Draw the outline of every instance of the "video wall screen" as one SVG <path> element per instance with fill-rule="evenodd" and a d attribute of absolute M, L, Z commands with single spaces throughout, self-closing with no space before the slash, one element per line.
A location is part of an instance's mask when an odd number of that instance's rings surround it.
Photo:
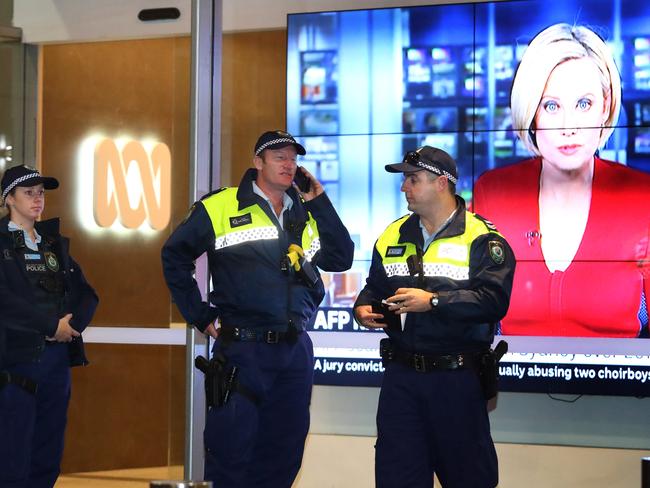
<path fill-rule="evenodd" d="M 341 385 L 379 385 L 383 369 L 377 348 L 383 332 L 364 329 L 354 322 L 351 308 L 365 281 L 375 240 L 389 223 L 408 212 L 400 187 L 400 176 L 386 173 L 383 165 L 401 161 L 404 153 L 426 144 L 444 149 L 457 159 L 459 174 L 457 191 L 476 212 L 493 221 L 514 249 L 518 261 L 510 310 L 500 325 L 497 340 L 506 339 L 511 348 L 500 364 L 501 390 L 647 396 L 650 392 L 650 343 L 647 339 L 650 286 L 650 3 L 643 0 L 527 0 L 298 14 L 288 17 L 287 88 L 287 126 L 308 149 L 302 163 L 322 181 L 356 242 L 355 263 L 349 273 L 324 273 L 327 295 L 311 327 L 316 356 L 315 373 L 317 383 Z"/>

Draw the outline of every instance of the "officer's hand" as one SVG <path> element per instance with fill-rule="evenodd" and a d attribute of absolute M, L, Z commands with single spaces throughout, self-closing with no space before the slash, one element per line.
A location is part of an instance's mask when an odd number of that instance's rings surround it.
<path fill-rule="evenodd" d="M 295 171 L 302 171 L 307 177 L 311 182 L 310 191 L 305 193 L 300 192 L 294 182 L 294 187 L 299 193 L 305 201 L 309 201 L 323 193 L 324 189 L 321 183 L 308 171 L 303 167 L 298 167 Z"/>
<path fill-rule="evenodd" d="M 372 312 L 372 305 L 361 305 L 354 308 L 354 313 L 357 320 L 362 326 L 369 328 L 384 328 L 388 325 L 380 321 L 383 320 L 383 315 Z"/>
<path fill-rule="evenodd" d="M 208 325 L 204 331 L 204 334 L 209 336 L 215 339 L 218 337 L 218 333 L 214 323 L 212 323 Z"/>
<path fill-rule="evenodd" d="M 72 317 L 72 313 L 70 313 L 59 319 L 57 329 L 54 335 L 54 339 L 58 342 L 71 342 L 73 338 L 82 335 L 71 327 L 69 323 Z"/>
<path fill-rule="evenodd" d="M 396 294 L 386 299 L 386 301 L 390 303 L 389 310 L 396 311 L 400 314 L 410 312 L 425 312 L 431 310 L 432 308 L 430 301 L 433 296 L 433 293 L 417 288 L 400 288 L 396 290 Z"/>

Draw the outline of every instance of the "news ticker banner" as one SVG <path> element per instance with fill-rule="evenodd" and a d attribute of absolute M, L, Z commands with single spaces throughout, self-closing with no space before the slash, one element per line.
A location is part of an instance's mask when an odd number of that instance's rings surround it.
<path fill-rule="evenodd" d="M 498 336 L 494 341 L 505 340 L 509 343 L 509 351 L 502 359 L 499 366 L 501 391 L 601 394 L 643 396 L 650 396 L 650 339 L 639 339 Z M 352 310 L 343 308 L 320 308 L 308 330 L 314 343 L 315 363 L 315 380 L 316 384 L 359 386 L 380 386 L 384 369 L 379 354 L 379 341 L 385 336 L 381 330 L 369 330 L 359 326 L 352 318 Z"/>
<path fill-rule="evenodd" d="M 650 396 L 650 339 L 628 339 L 498 336 L 494 341 L 507 340 L 510 350 L 502 359 L 499 367 L 501 391 L 567 393 L 606 394 L 633 396 Z M 380 330 L 369 330 L 361 327 L 352 320 L 352 310 L 343 308 L 323 308 L 318 311 L 309 330 L 314 346 L 315 358 L 314 371 L 316 384 L 354 386 L 380 386 L 383 368 L 379 354 L 379 341 L 386 335 Z M 85 342 L 103 344 L 185 345 L 187 329 L 184 323 L 172 328 L 90 327 L 83 333 Z"/>
<path fill-rule="evenodd" d="M 643 396 L 650 396 L 650 355 L 642 356 L 594 355 L 575 354 L 507 353 L 502 359 L 499 366 L 500 382 L 498 388 L 502 391 L 600 394 Z M 376 347 L 372 349 L 315 347 L 315 384 L 350 386 L 380 386 L 384 369 Z"/>

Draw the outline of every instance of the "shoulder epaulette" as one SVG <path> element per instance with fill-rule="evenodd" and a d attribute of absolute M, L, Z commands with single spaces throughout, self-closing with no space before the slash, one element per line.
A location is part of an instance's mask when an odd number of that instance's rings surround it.
<path fill-rule="evenodd" d="M 200 201 L 204 200 L 209 197 L 213 195 L 217 194 L 222 191 L 227 189 L 229 187 L 221 187 L 221 188 L 214 190 L 204 195 L 199 199 Z"/>
<path fill-rule="evenodd" d="M 187 214 L 183 220 L 182 220 L 181 224 L 185 224 L 189 219 L 192 215 L 196 208 L 198 203 L 228 188 L 226 187 L 222 187 L 218 189 L 210 192 L 204 195 L 196 202 L 191 206 Z"/>
<path fill-rule="evenodd" d="M 474 213 L 475 217 L 482 222 L 483 222 L 489 231 L 498 232 L 498 231 L 495 225 L 490 221 L 478 214 Z"/>

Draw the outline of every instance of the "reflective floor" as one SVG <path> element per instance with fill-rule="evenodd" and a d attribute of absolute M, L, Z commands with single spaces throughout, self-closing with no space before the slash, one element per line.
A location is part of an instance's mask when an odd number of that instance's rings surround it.
<path fill-rule="evenodd" d="M 149 482 L 153 480 L 183 480 L 183 470 L 182 466 L 169 467 L 144 468 L 70 474 L 61 476 L 57 482 L 54 488 L 149 488 Z"/>
<path fill-rule="evenodd" d="M 512 444 L 496 444 L 499 459 L 500 477 L 499 488 L 591 488 L 596 487 L 619 488 L 641 487 L 641 458 L 650 456 L 650 450 L 575 447 L 567 446 Z M 373 468 L 374 464 L 374 438 L 337 435 L 309 435 L 302 468 L 293 488 L 372 488 L 374 484 Z M 184 472 L 180 466 L 69 474 L 61 477 L 54 488 L 148 488 L 151 480 L 181 480 Z"/>

